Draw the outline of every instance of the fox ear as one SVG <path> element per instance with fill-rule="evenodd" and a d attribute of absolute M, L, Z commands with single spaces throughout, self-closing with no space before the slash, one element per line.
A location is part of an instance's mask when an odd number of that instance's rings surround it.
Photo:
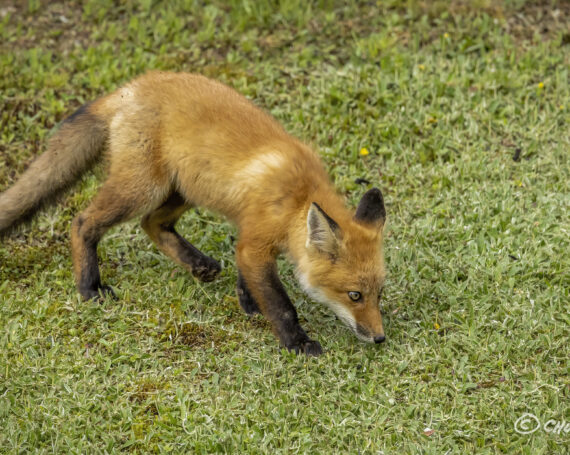
<path fill-rule="evenodd" d="M 308 231 L 306 244 L 307 248 L 312 247 L 323 253 L 327 254 L 333 257 L 337 254 L 340 241 L 342 236 L 340 228 L 336 222 L 324 212 L 318 204 L 313 202 L 308 212 L 307 219 L 307 225 Z"/>
<path fill-rule="evenodd" d="M 364 194 L 359 204 L 354 217 L 356 221 L 380 228 L 384 225 L 386 217 L 386 209 L 385 211 L 383 196 L 381 192 L 378 188 L 372 188 Z"/>

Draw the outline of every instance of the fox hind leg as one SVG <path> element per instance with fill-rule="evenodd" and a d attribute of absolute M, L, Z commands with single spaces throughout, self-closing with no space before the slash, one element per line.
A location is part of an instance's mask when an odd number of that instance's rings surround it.
<path fill-rule="evenodd" d="M 218 261 L 204 254 L 193 245 L 178 234 L 174 228 L 175 223 L 190 206 L 179 193 L 173 193 L 162 206 L 144 216 L 141 223 L 144 230 L 162 252 L 171 258 L 177 263 L 191 272 L 193 276 L 205 282 L 213 281 L 222 269 Z"/>
<path fill-rule="evenodd" d="M 109 179 L 104 184 L 89 206 L 74 219 L 71 232 L 71 238 L 74 273 L 79 292 L 85 300 L 96 298 L 109 294 L 114 297 L 113 289 L 102 284 L 98 265 L 97 250 L 98 243 L 104 234 L 113 226 L 129 219 L 136 215 L 141 206 L 152 204 L 152 197 L 144 196 L 144 192 L 129 191 L 125 189 L 125 182 L 118 179 Z"/>

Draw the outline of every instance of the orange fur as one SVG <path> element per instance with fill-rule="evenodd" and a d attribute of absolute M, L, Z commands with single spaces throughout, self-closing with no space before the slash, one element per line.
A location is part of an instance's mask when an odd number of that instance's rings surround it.
<path fill-rule="evenodd" d="M 276 255 L 284 251 L 296 265 L 303 286 L 311 293 L 328 304 L 356 331 L 353 322 L 359 326 L 359 336 L 370 341 L 384 333 L 377 297 L 385 276 L 382 249 L 382 223 L 377 225 L 357 220 L 333 188 L 318 155 L 309 147 L 288 134 L 273 118 L 227 86 L 195 74 L 152 72 L 138 78 L 92 103 L 75 119 L 64 124 L 51 141 L 47 152 L 36 161 L 15 186 L 0 195 L 0 207 L 10 211 L 11 216 L 0 217 L 0 231 L 11 226 L 62 182 L 68 183 L 102 153 L 109 162 L 109 176 L 91 205 L 75 219 L 72 231 L 72 245 L 76 280 L 84 297 L 91 298 L 101 287 L 93 247 L 109 227 L 137 215 L 144 215 L 143 227 L 160 249 L 200 278 L 212 278 L 219 268 L 214 261 L 196 250 L 173 231 L 174 222 L 189 206 L 203 206 L 223 214 L 238 226 L 240 233 L 236 259 L 241 273 L 261 311 L 271 320 L 281 341 L 287 346 L 279 321 L 287 311 L 271 311 L 270 290 L 264 290 L 267 270 L 273 270 Z M 311 244 L 306 219 L 314 201 L 339 226 L 338 238 L 328 238 L 336 246 L 334 259 Z M 347 295 L 347 291 L 360 291 L 363 297 L 362 302 L 352 302 Z M 37 189 L 33 183 L 43 172 L 51 173 Z M 29 194 L 24 202 L 15 195 Z M 210 271 L 200 276 L 199 268 Z M 56 167 L 62 169 L 58 175 L 52 169 Z"/>

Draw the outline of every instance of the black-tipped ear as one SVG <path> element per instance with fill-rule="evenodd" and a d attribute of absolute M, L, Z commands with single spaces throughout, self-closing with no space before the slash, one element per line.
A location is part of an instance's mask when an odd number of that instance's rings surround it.
<path fill-rule="evenodd" d="M 308 231 L 306 243 L 307 247 L 314 247 L 319 251 L 334 257 L 337 253 L 342 234 L 339 226 L 331 217 L 324 212 L 318 204 L 313 202 L 308 212 L 307 219 L 307 227 Z"/>
<path fill-rule="evenodd" d="M 364 194 L 359 204 L 354 217 L 356 221 L 367 224 L 375 225 L 379 227 L 383 226 L 386 218 L 386 213 L 383 196 L 381 192 L 378 188 L 372 188 Z"/>

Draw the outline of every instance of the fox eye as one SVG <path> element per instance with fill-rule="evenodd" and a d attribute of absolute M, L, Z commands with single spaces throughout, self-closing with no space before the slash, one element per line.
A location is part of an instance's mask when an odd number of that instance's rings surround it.
<path fill-rule="evenodd" d="M 361 298 L 361 293 L 357 291 L 349 291 L 348 294 L 351 300 L 357 302 L 355 301 L 359 301 Z"/>

